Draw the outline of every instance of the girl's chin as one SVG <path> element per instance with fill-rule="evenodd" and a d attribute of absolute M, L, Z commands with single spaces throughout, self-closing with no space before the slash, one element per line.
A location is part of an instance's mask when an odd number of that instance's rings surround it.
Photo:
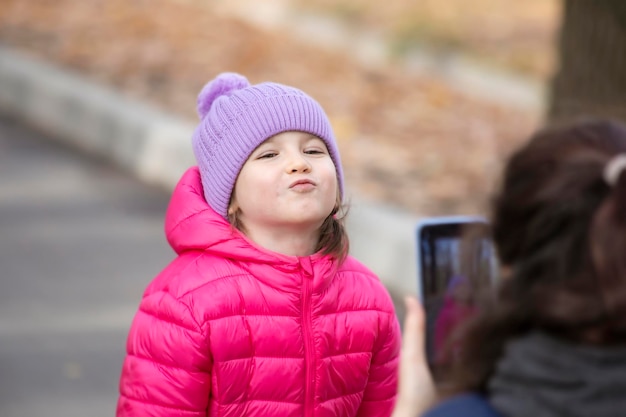
<path fill-rule="evenodd" d="M 285 222 L 285 224 L 289 224 L 295 227 L 312 228 L 320 228 L 323 223 L 326 217 L 321 217 L 316 216 L 314 217 L 295 217 Z"/>

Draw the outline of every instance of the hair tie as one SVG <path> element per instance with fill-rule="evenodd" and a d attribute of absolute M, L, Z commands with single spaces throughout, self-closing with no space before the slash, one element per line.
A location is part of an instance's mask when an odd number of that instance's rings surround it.
<path fill-rule="evenodd" d="M 615 186 L 620 175 L 624 168 L 626 168 L 626 154 L 618 154 L 611 159 L 605 166 L 603 173 L 603 177 L 606 182 L 611 186 Z"/>

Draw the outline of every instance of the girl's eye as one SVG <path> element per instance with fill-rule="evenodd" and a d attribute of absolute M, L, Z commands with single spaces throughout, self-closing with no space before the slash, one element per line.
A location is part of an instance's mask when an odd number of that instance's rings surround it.
<path fill-rule="evenodd" d="M 318 149 L 308 149 L 303 152 L 306 154 L 324 154 L 324 152 L 322 150 Z"/>
<path fill-rule="evenodd" d="M 275 152 L 267 152 L 258 156 L 258 159 L 267 159 L 275 157 L 278 154 Z"/>

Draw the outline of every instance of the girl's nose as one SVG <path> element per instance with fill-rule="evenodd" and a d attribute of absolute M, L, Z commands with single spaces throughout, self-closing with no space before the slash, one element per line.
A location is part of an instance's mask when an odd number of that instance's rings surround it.
<path fill-rule="evenodd" d="M 287 171 L 290 173 L 305 172 L 310 172 L 311 166 L 308 160 L 300 154 L 292 156 L 289 160 L 287 167 Z"/>

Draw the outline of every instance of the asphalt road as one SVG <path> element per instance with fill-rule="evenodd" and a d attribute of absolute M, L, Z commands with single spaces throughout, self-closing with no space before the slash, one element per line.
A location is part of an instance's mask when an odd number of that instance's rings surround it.
<path fill-rule="evenodd" d="M 106 163 L 68 149 L 9 118 L 0 116 L 0 416 L 5 417 L 101 417 L 114 415 L 118 382 L 127 331 L 143 290 L 152 277 L 174 257 L 166 242 L 163 233 L 163 218 L 169 195 L 165 191 L 151 188 Z"/>

